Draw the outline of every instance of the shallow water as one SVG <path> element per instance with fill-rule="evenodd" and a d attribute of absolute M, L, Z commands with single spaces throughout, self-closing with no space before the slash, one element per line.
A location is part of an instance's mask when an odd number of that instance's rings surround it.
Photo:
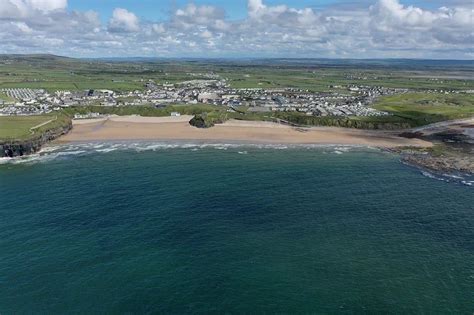
<path fill-rule="evenodd" d="M 111 143 L 74 144 L 49 148 L 32 158 L 0 161 L 0 313 L 107 313 L 123 312 L 206 313 L 227 311 L 237 313 L 362 313 L 471 313 L 474 309 L 474 193 L 470 178 L 457 178 L 427 173 L 401 164 L 397 157 L 377 150 L 337 146 L 283 146 L 124 142 Z"/>

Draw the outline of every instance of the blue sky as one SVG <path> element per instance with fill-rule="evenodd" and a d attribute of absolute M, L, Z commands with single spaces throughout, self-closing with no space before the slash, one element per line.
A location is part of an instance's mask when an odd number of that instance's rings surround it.
<path fill-rule="evenodd" d="M 87 10 L 91 8 L 99 12 L 104 20 L 109 19 L 114 8 L 118 7 L 127 9 L 132 11 L 139 16 L 148 20 L 165 19 L 170 15 L 168 14 L 177 8 L 187 5 L 190 1 L 186 0 L 138 0 L 70 0 L 69 5 L 70 9 Z M 227 14 L 230 19 L 241 19 L 247 17 L 247 0 L 234 0 L 230 1 L 220 0 L 194 0 L 193 2 L 198 5 L 212 5 L 224 8 Z M 273 0 L 269 0 L 265 2 L 270 5 L 286 4 L 296 8 L 315 7 L 315 8 L 347 2 L 351 3 L 354 1 L 334 0 L 296 0 L 291 1 L 285 0 L 277 1 Z"/>
<path fill-rule="evenodd" d="M 82 57 L 114 57 L 137 56 L 162 57 L 297 57 L 330 58 L 389 58 L 474 59 L 474 0 L 235 0 L 231 1 L 217 0 L 0 0 L 0 53 L 52 53 L 62 55 Z"/>
<path fill-rule="evenodd" d="M 113 9 L 119 7 L 132 11 L 137 15 L 142 18 L 150 20 L 159 20 L 166 19 L 172 11 L 184 6 L 191 1 L 187 0 L 106 0 L 69 0 L 69 8 L 72 10 L 88 10 L 92 9 L 100 13 L 101 18 L 105 21 L 111 17 Z M 277 5 L 284 4 L 294 8 L 302 9 L 308 7 L 318 10 L 333 6 L 348 6 L 363 7 L 376 1 L 366 0 L 277 0 L 267 0 L 265 3 L 269 5 Z M 229 19 L 244 19 L 247 15 L 247 0 L 234 0 L 230 1 L 220 0 L 194 0 L 192 2 L 198 5 L 212 5 L 224 8 L 227 14 Z M 436 8 L 444 5 L 442 1 L 432 0 L 417 0 L 405 1 L 400 2 L 407 5 L 420 6 L 426 8 Z"/>

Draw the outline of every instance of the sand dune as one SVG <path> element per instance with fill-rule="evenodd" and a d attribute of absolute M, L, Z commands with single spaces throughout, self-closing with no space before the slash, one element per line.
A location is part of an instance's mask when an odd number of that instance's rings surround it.
<path fill-rule="evenodd" d="M 381 131 L 371 131 L 341 128 L 325 127 L 318 127 L 303 129 L 286 126 L 268 122 L 256 122 L 231 120 L 223 124 L 207 129 L 200 129 L 190 126 L 188 122 L 192 116 L 170 117 L 146 117 L 127 116 L 123 117 L 112 117 L 107 119 L 74 121 L 74 129 L 69 133 L 58 140 L 62 142 L 86 141 L 127 140 L 162 140 L 167 141 L 171 140 L 208 141 L 236 141 L 258 143 L 305 144 L 326 144 L 363 145 L 390 148 L 401 146 L 431 146 L 431 143 L 422 140 L 401 138 L 392 133 Z"/>

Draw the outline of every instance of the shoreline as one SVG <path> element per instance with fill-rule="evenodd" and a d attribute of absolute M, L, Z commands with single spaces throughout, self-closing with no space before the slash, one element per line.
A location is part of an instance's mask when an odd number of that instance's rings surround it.
<path fill-rule="evenodd" d="M 384 148 L 393 148 L 410 146 L 415 147 L 432 147 L 432 142 L 416 139 L 409 139 L 398 136 L 392 132 L 329 127 L 296 128 L 269 122 L 263 122 L 231 120 L 208 129 L 200 129 L 189 125 L 189 116 L 173 117 L 155 117 L 124 116 L 99 119 L 73 121 L 73 130 L 53 142 L 58 143 L 85 142 L 98 141 L 118 141 L 139 140 L 170 141 L 215 142 L 230 141 L 236 143 L 274 144 L 331 145 L 348 145 Z"/>
<path fill-rule="evenodd" d="M 34 154 L 9 158 L 0 158 L 0 165 L 23 164 L 50 161 L 63 157 L 83 156 L 96 153 L 103 154 L 118 151 L 127 151 L 138 152 L 169 150 L 187 150 L 191 151 L 210 150 L 222 150 L 245 155 L 254 150 L 290 150 L 289 152 L 296 150 L 321 150 L 325 154 L 331 154 L 340 155 L 349 152 L 363 152 L 372 153 L 377 152 L 391 155 L 404 165 L 417 170 L 425 176 L 448 182 L 455 181 L 467 186 L 474 186 L 474 173 L 454 167 L 444 167 L 438 164 L 428 164 L 418 160 L 407 160 L 407 152 L 401 150 L 363 145 L 317 144 L 268 144 L 245 141 L 207 141 L 175 140 L 171 141 L 145 140 L 106 140 L 104 141 L 82 141 L 50 143 Z"/>

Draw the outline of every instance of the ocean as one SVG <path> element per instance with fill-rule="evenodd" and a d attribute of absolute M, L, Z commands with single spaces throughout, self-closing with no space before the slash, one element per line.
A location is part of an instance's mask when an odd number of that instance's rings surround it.
<path fill-rule="evenodd" d="M 333 314 L 380 313 L 472 314 L 474 310 L 474 191 L 472 178 L 436 175 L 401 163 L 397 156 L 374 149 L 338 146 L 308 146 L 120 142 L 110 143 L 72 144 L 48 147 L 40 154 L 23 159 L 0 161 L 0 314 L 46 313 L 50 314 L 141 313 L 316 313 Z"/>

